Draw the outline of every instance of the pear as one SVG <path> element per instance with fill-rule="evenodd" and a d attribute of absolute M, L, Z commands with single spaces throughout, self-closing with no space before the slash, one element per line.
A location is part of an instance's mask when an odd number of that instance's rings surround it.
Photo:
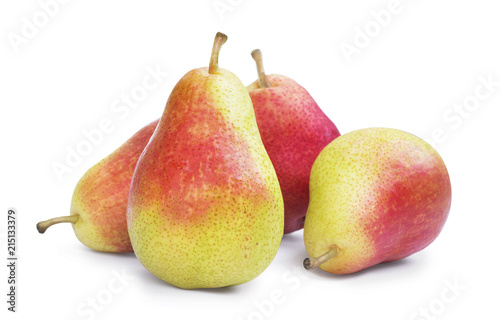
<path fill-rule="evenodd" d="M 158 120 L 144 127 L 112 153 L 89 169 L 78 182 L 73 193 L 70 212 L 69 216 L 59 217 L 37 223 L 38 232 L 43 233 L 51 226 L 58 223 L 71 223 L 77 237 L 83 244 L 92 249 L 107 252 L 131 252 L 132 248 L 128 234 L 126 217 L 128 193 L 133 173 L 138 159 L 157 126 Z"/>
<path fill-rule="evenodd" d="M 284 200 L 285 214 L 285 222 L 284 233 L 289 233 L 303 228 L 305 217 L 309 202 L 309 186 L 310 172 L 315 159 L 323 148 L 340 135 L 336 126 L 323 112 L 306 89 L 293 80 L 283 75 L 266 75 L 264 71 L 261 51 L 257 49 L 251 52 L 257 66 L 259 79 L 247 87 L 254 107 L 257 123 L 263 142 L 276 171 L 280 184 Z"/>
<path fill-rule="evenodd" d="M 277 176 L 260 137 L 250 97 L 240 80 L 231 72 L 218 67 L 219 52 L 227 37 L 219 32 L 215 38 L 209 68 L 199 68 L 190 71 L 181 78 L 172 91 L 157 129 L 138 162 L 132 181 L 129 197 L 127 216 L 130 238 L 135 254 L 144 267 L 159 278 L 175 286 L 186 289 L 223 287 L 238 285 L 252 280 L 264 271 L 275 257 L 283 234 L 284 220 L 283 201 Z"/>
<path fill-rule="evenodd" d="M 304 241 L 307 252 L 312 259 L 307 258 L 304 262 L 306 269 L 318 267 L 333 274 L 346 274 L 353 273 L 383 262 L 390 262 L 405 258 L 425 248 L 437 238 L 445 223 L 451 206 L 451 188 L 450 179 L 444 162 L 437 152 L 423 140 L 406 132 L 395 129 L 383 128 L 370 128 L 350 132 L 336 139 L 323 149 L 314 163 L 311 174 L 310 186 L 311 196 L 304 229 Z"/>

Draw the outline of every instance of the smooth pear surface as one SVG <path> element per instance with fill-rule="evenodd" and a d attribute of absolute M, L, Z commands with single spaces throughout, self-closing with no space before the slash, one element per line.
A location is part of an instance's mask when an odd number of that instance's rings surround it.
<path fill-rule="evenodd" d="M 320 153 L 312 168 L 310 184 L 311 198 L 304 229 L 304 242 L 309 256 L 317 257 L 328 251 L 333 246 L 337 246 L 338 254 L 318 267 L 336 275 L 356 272 L 382 262 L 388 262 L 402 259 L 425 248 L 438 236 L 447 218 L 451 203 L 451 188 L 449 176 L 443 160 L 433 148 L 420 138 L 400 130 L 383 128 L 372 128 L 354 131 L 337 138 Z"/>
<path fill-rule="evenodd" d="M 259 129 L 263 142 L 276 171 L 283 195 L 285 208 L 285 225 L 284 232 L 289 233 L 303 228 L 309 201 L 309 188 L 310 172 L 313 164 L 320 151 L 340 134 L 334 123 L 323 112 L 305 88 L 286 76 L 278 75 L 266 75 L 271 87 L 259 87 L 259 79 L 247 87 L 252 100 Z"/>
<path fill-rule="evenodd" d="M 239 79 L 229 71 L 220 68 L 211 75 L 206 67 L 189 71 L 173 89 L 157 129 L 138 163 L 131 186 L 128 208 L 128 228 L 135 254 L 144 266 L 157 277 L 175 286 L 188 289 L 221 287 L 242 284 L 254 278 L 265 270 L 276 255 L 283 233 L 284 210 L 282 197 L 275 171 L 260 138 L 250 97 Z"/>
<path fill-rule="evenodd" d="M 70 211 L 71 215 L 79 215 L 77 222 L 72 225 L 77 238 L 86 246 L 99 251 L 112 252 L 133 252 L 128 233 L 126 217 L 128 196 L 130 185 L 136 164 L 142 152 L 146 146 L 157 125 L 158 120 L 144 127 L 111 154 L 89 169 L 79 181 L 76 186 L 73 194 Z"/>

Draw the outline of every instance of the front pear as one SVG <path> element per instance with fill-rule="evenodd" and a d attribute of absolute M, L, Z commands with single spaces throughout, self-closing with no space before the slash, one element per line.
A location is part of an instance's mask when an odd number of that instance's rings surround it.
<path fill-rule="evenodd" d="M 130 238 L 136 256 L 147 269 L 161 279 L 175 286 L 186 289 L 223 287 L 241 284 L 250 281 L 264 271 L 276 255 L 283 234 L 284 222 L 283 200 L 276 174 L 259 135 L 251 100 L 245 87 L 233 73 L 217 67 L 219 49 L 227 38 L 218 32 L 215 41 L 209 68 L 201 68 L 190 71 L 174 87 L 155 133 L 140 158 L 135 171 L 130 190 L 127 217 Z"/>

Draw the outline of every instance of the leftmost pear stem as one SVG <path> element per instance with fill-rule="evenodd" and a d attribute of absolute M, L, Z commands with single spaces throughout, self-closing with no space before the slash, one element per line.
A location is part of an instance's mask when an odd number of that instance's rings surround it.
<path fill-rule="evenodd" d="M 53 218 L 45 221 L 39 222 L 36 226 L 38 231 L 42 234 L 51 226 L 60 223 L 70 223 L 74 224 L 79 220 L 79 216 L 80 215 L 76 214 L 75 215 L 65 216 Z"/>

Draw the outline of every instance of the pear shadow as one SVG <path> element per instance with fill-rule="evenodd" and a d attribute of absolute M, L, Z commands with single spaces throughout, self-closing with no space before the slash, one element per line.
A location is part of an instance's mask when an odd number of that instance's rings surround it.
<path fill-rule="evenodd" d="M 191 290 L 200 292 L 204 293 L 213 294 L 224 294 L 222 295 L 229 294 L 233 294 L 241 289 L 237 288 L 241 285 L 236 285 L 234 286 L 229 286 L 217 288 L 207 288 L 193 289 L 189 289 Z"/>
<path fill-rule="evenodd" d="M 339 281 L 347 281 L 358 278 L 373 274 L 380 273 L 386 273 L 391 270 L 401 269 L 403 268 L 407 269 L 411 267 L 415 267 L 420 264 L 415 261 L 409 257 L 404 259 L 396 261 L 380 263 L 371 267 L 349 274 L 333 274 L 318 268 L 308 271 L 311 272 L 316 276 L 326 279 L 333 279 Z"/>
<path fill-rule="evenodd" d="M 290 244 L 297 245 L 302 244 L 303 246 L 303 236 L 299 229 L 298 230 L 291 233 L 285 234 L 283 235 L 281 243 L 284 244 Z"/>
<path fill-rule="evenodd" d="M 280 251 L 291 251 L 297 254 L 302 254 L 306 253 L 303 237 L 301 230 L 300 230 L 287 234 L 285 234 L 282 239 L 280 245 Z"/>
<path fill-rule="evenodd" d="M 95 253 L 93 254 L 100 255 L 110 256 L 123 257 L 134 257 L 135 259 L 135 255 L 134 252 L 107 252 L 95 250 L 87 247 L 84 247 L 83 249 L 88 252 Z"/>
<path fill-rule="evenodd" d="M 109 257 L 111 259 L 133 260 L 137 260 L 137 259 L 134 252 L 105 252 L 92 249 L 85 246 L 80 250 L 87 252 L 84 254 L 88 254 L 100 257 L 101 258 L 105 257 Z"/>

